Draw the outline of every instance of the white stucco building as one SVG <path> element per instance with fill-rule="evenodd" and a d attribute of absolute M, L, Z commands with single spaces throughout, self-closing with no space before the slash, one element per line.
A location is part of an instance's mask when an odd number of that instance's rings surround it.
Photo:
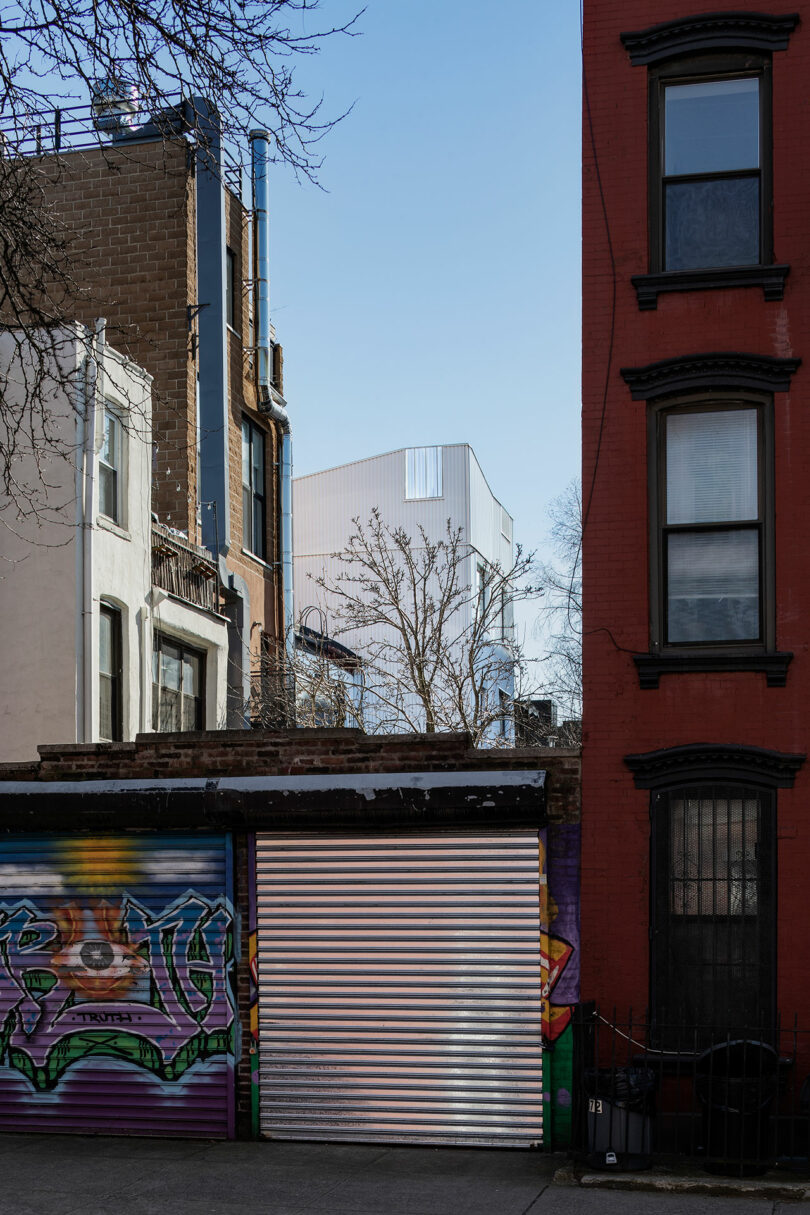
<path fill-rule="evenodd" d="M 509 570 L 514 561 L 512 517 L 493 495 L 472 449 L 467 443 L 441 446 L 401 449 L 294 479 L 293 506 L 296 620 L 320 621 L 331 637 L 335 635 L 336 617 L 334 600 L 315 583 L 319 575 L 331 582 L 344 567 L 339 558 L 355 529 L 353 519 L 366 523 L 375 507 L 388 528 L 402 528 L 417 545 L 421 527 L 432 542 L 446 538 L 448 521 L 459 530 L 467 552 L 464 579 L 470 590 L 463 627 L 476 611 L 477 592 L 491 567 Z M 491 695 L 511 701 L 514 685 L 505 662 Z M 513 625 L 511 605 L 507 600 L 493 645 L 509 639 Z M 338 635 L 363 659 L 364 636 L 357 632 Z M 511 722 L 506 715 L 499 729 L 511 734 Z"/>
<path fill-rule="evenodd" d="M 0 681 L 0 760 L 35 759 L 38 745 L 125 740 L 152 729 L 214 728 L 224 723 L 226 694 L 227 624 L 219 612 L 217 569 L 209 555 L 152 519 L 149 508 L 152 469 L 151 376 L 106 345 L 102 325 L 94 333 L 78 324 L 49 337 L 45 356 L 5 334 L 0 341 L 0 365 L 6 393 L 22 402 L 31 387 L 31 366 L 39 366 L 38 399 L 44 399 L 54 441 L 46 444 L 36 422 L 19 464 L 20 493 L 0 502 L 0 627 L 2 631 L 3 677 Z M 35 509 L 20 509 L 36 485 Z"/>

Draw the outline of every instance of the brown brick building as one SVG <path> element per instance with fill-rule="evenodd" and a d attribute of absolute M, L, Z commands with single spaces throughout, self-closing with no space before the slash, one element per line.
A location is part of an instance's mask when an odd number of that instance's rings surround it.
<path fill-rule="evenodd" d="M 79 320 L 106 317 L 108 340 L 153 375 L 153 460 L 152 509 L 160 524 L 181 534 L 178 542 L 206 548 L 217 564 L 217 610 L 229 618 L 227 724 L 236 726 L 244 719 L 252 669 L 256 669 L 262 645 L 272 649 L 284 635 L 280 500 L 280 425 L 269 415 L 284 416 L 281 355 L 267 316 L 265 334 L 270 380 L 261 394 L 257 386 L 256 284 L 260 277 L 254 268 L 255 229 L 251 199 L 243 197 L 243 174 L 225 156 L 215 115 L 198 99 L 163 115 L 159 123 L 118 130 L 108 142 L 43 158 L 50 202 L 69 236 L 74 272 L 79 288 Z M 220 728 L 226 721 L 200 720 L 197 725 Z M 157 544 L 168 549 L 173 541 L 162 533 Z"/>

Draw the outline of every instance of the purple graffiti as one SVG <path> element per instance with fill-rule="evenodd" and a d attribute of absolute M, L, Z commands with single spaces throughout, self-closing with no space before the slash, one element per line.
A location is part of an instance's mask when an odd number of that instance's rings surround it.
<path fill-rule="evenodd" d="M 223 1033 L 233 1024 L 234 1012 L 228 979 L 232 963 L 232 911 L 224 897 L 212 901 L 190 891 L 156 915 L 127 895 L 116 910 L 106 903 L 90 908 L 67 907 L 45 916 L 28 900 L 0 909 L 0 1047 L 7 1063 L 13 1051 L 18 1065 L 41 1087 L 50 1087 L 69 1065 L 88 1053 L 114 1053 L 155 1071 L 167 1070 L 192 1040 L 205 1043 L 205 1054 L 223 1053 Z M 189 1050 L 174 1071 L 179 1075 L 194 1059 Z M 21 1051 L 30 1063 L 19 1060 Z"/>

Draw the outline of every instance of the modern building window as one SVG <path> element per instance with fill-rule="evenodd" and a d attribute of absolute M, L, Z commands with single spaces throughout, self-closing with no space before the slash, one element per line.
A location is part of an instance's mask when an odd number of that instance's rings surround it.
<path fill-rule="evenodd" d="M 235 330 L 239 330 L 237 307 L 237 260 L 235 251 L 229 247 L 226 250 L 226 323 Z"/>
<path fill-rule="evenodd" d="M 121 612 L 110 604 L 102 602 L 100 606 L 99 623 L 99 738 L 103 741 L 119 741 L 123 738 L 122 723 L 122 637 Z"/>
<path fill-rule="evenodd" d="M 661 1041 L 683 1047 L 688 1039 L 693 1046 L 709 1045 L 719 1033 L 769 1028 L 774 1012 L 775 950 L 774 791 L 751 785 L 707 782 L 673 787 L 653 794 L 653 861 L 652 1003 Z"/>
<path fill-rule="evenodd" d="M 772 646 L 771 493 L 768 414 L 764 404 L 743 399 L 680 406 L 653 411 L 651 445 L 657 450 L 651 497 L 657 510 L 653 551 L 653 641 L 663 646 Z"/>
<path fill-rule="evenodd" d="M 689 79 L 672 82 L 665 78 L 657 80 L 657 106 L 661 126 L 660 141 L 661 270 L 673 271 L 751 265 L 772 259 L 763 256 L 763 136 L 765 129 L 763 110 L 764 77 L 756 73 Z"/>
<path fill-rule="evenodd" d="M 245 549 L 262 559 L 266 559 L 266 532 L 265 477 L 265 435 L 257 426 L 245 417 L 242 423 L 242 477 L 243 499 L 243 545 Z"/>
<path fill-rule="evenodd" d="M 99 460 L 99 509 L 101 514 L 118 524 L 124 524 L 123 496 L 124 478 L 124 429 L 122 420 L 118 412 L 107 402 L 105 406 L 103 422 L 103 437 Z"/>
<path fill-rule="evenodd" d="M 163 732 L 175 732 L 204 729 L 205 654 L 161 633 L 155 633 L 153 647 L 152 730 Z"/>
<path fill-rule="evenodd" d="M 406 486 L 405 495 L 406 499 L 442 498 L 442 447 L 421 447 L 406 449 Z"/>

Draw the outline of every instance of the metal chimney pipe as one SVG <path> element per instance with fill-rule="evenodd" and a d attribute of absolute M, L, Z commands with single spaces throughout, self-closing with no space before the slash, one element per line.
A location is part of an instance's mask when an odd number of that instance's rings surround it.
<path fill-rule="evenodd" d="M 289 660 L 293 661 L 295 644 L 294 621 L 292 522 L 292 447 L 291 430 L 285 402 L 272 382 L 269 292 L 269 193 L 270 133 L 264 130 L 253 130 L 249 136 L 251 144 L 255 254 L 256 350 L 259 409 L 280 425 L 281 435 L 280 472 L 281 555 L 284 619 L 285 647 Z"/>

